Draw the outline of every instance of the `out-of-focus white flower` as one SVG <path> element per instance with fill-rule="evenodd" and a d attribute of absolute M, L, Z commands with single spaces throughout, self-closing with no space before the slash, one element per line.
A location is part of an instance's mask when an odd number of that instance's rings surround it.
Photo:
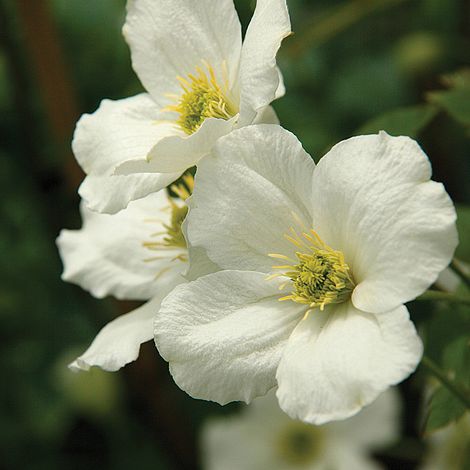
<path fill-rule="evenodd" d="M 458 274 L 456 274 L 451 268 L 447 268 L 441 272 L 438 278 L 435 283 L 438 288 L 444 291 L 452 293 L 456 292 L 459 287 L 462 283 L 462 281 Z M 470 268 L 469 264 L 459 260 L 453 260 L 461 270 L 468 275 L 470 275 Z"/>
<path fill-rule="evenodd" d="M 107 295 L 112 295 L 119 299 L 150 300 L 145 304 L 133 311 L 117 318 L 106 325 L 98 334 L 88 349 L 69 366 L 73 369 L 87 370 L 92 366 L 98 366 L 106 370 L 115 371 L 138 357 L 140 344 L 153 338 L 153 316 L 158 309 L 161 301 L 176 285 L 184 281 L 182 274 L 187 268 L 187 248 L 181 229 L 181 224 L 188 211 L 184 201 L 192 190 L 193 178 L 188 176 L 185 180 L 189 188 L 182 185 L 174 186 L 181 198 L 170 198 L 164 190 L 133 202 L 123 211 L 112 215 L 96 213 L 88 210 L 82 202 L 81 207 L 83 226 L 80 230 L 62 230 L 57 242 L 64 265 L 62 279 L 79 285 L 96 297 L 101 298 Z"/>
<path fill-rule="evenodd" d="M 399 396 L 393 388 L 384 393 L 372 404 L 350 419 L 321 426 L 315 426 L 292 420 L 280 410 L 274 392 L 263 398 L 256 399 L 237 416 L 209 421 L 203 429 L 201 446 L 203 463 L 206 470 L 292 470 L 296 469 L 315 470 L 377 470 L 382 467 L 369 457 L 370 452 L 392 443 L 398 437 L 399 411 Z"/>
<path fill-rule="evenodd" d="M 168 185 L 209 151 L 216 140 L 233 129 L 257 122 L 277 123 L 277 117 L 269 104 L 284 93 L 282 78 L 276 64 L 276 54 L 283 38 L 290 34 L 290 22 L 285 0 L 258 0 L 255 11 L 242 45 L 241 28 L 232 0 L 128 0 L 127 16 L 123 31 L 130 48 L 133 67 L 148 93 L 117 101 L 104 100 L 94 114 L 82 116 L 77 125 L 73 142 L 75 156 L 87 175 L 79 191 L 90 209 L 112 213 L 121 210 L 132 200 L 141 198 Z"/>
<path fill-rule="evenodd" d="M 426 455 L 424 464 L 419 470 L 461 470 L 469 468 L 470 462 L 470 413 L 466 412 L 456 423 L 451 424 L 444 428 L 433 433 L 427 440 L 429 446 L 427 455 Z"/>
<path fill-rule="evenodd" d="M 192 396 L 224 403 L 236 400 L 250 401 L 278 384 L 277 395 L 282 409 L 293 418 L 317 424 L 352 416 L 390 386 L 403 380 L 414 370 L 422 355 L 422 345 L 404 304 L 422 293 L 449 263 L 457 243 L 454 207 L 442 184 L 430 181 L 431 169 L 428 159 L 416 142 L 406 137 L 391 137 L 385 133 L 351 138 L 334 146 L 316 167 L 295 136 L 277 126 L 257 125 L 235 131 L 215 144 L 213 155 L 200 161 L 187 222 L 187 238 L 191 251 L 193 246 L 206 250 L 208 257 L 222 269 L 177 287 L 164 301 L 156 318 L 156 344 L 161 354 L 170 364 L 170 370 L 177 384 Z"/>

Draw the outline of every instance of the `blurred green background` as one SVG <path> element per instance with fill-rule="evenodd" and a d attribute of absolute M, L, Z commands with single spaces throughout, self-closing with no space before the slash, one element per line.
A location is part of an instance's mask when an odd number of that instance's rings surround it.
<path fill-rule="evenodd" d="M 0 354 L 1 383 L 0 392 L 0 469 L 133 468 L 198 468 L 198 429 L 208 415 L 232 412 L 237 406 L 224 407 L 190 399 L 174 385 L 152 344 L 143 346 L 141 359 L 115 375 L 98 371 L 73 375 L 65 365 L 88 345 L 100 327 L 116 315 L 130 309 L 132 305 L 109 300 L 94 300 L 89 294 L 60 280 L 61 264 L 53 241 L 62 227 L 79 228 L 77 188 L 82 176 L 71 155 L 70 144 L 74 124 L 81 113 L 94 111 L 102 98 L 118 99 L 138 93 L 142 89 L 131 68 L 128 48 L 120 33 L 125 16 L 125 0 L 0 0 L 0 143 L 1 213 Z M 470 45 L 470 2 L 465 0 L 288 0 L 295 35 L 285 40 L 279 58 L 288 94 L 274 105 L 284 126 L 296 134 L 316 160 L 334 143 L 359 132 L 374 132 L 383 128 L 394 134 L 408 134 L 417 138 L 432 160 L 435 180 L 444 182 L 453 199 L 462 206 L 470 201 L 469 133 L 470 129 L 470 79 L 468 72 Z M 425 449 L 420 437 L 419 408 L 422 377 L 418 374 L 401 386 L 405 401 L 404 440 L 378 457 L 388 468 L 415 469 Z M 426 325 L 433 312 L 429 303 L 413 308 L 413 319 Z M 254 1 L 235 1 L 245 28 L 252 14 Z M 441 349 L 430 352 L 439 361 Z"/>

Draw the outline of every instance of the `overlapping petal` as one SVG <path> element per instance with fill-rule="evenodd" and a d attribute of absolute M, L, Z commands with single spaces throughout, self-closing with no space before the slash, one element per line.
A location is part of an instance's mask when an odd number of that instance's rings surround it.
<path fill-rule="evenodd" d="M 359 311 L 349 301 L 335 306 L 326 307 L 324 311 L 315 310 L 300 322 L 292 334 L 284 350 L 276 375 L 279 387 L 277 393 L 281 408 L 291 416 L 313 424 L 322 424 L 332 420 L 345 419 L 355 414 L 378 397 L 386 388 L 403 380 L 413 371 L 421 359 L 422 351 L 422 344 L 410 319 L 407 309 L 403 306 L 383 314 L 375 315 Z"/>
<path fill-rule="evenodd" d="M 163 174 L 147 173 L 122 176 L 115 176 L 116 169 L 124 162 L 137 159 L 145 159 L 156 143 L 163 137 L 183 133 L 173 123 L 161 121 L 162 115 L 148 94 L 141 94 L 133 97 L 117 101 L 103 100 L 96 113 L 83 115 L 77 124 L 72 145 L 75 156 L 87 175 L 79 190 L 80 194 L 90 209 L 102 212 L 114 213 L 126 207 L 131 200 L 138 199 L 165 187 L 179 177 L 181 172 Z"/>
<path fill-rule="evenodd" d="M 132 97 L 116 101 L 103 100 L 97 110 L 92 114 L 84 114 L 78 122 L 75 131 L 72 146 L 75 156 L 85 173 L 97 176 L 110 176 L 121 163 L 134 159 L 145 158 L 158 140 L 165 136 L 183 133 L 171 122 L 162 122 L 162 114 L 157 106 L 148 94 L 144 93 Z"/>
<path fill-rule="evenodd" d="M 253 122 L 253 124 L 272 124 L 279 125 L 280 123 L 279 119 L 273 107 L 271 106 L 265 106 L 267 107 L 261 109 Z"/>
<path fill-rule="evenodd" d="M 168 199 L 164 190 L 130 204 L 127 209 L 113 215 L 101 214 L 90 211 L 82 203 L 81 208 L 83 227 L 79 230 L 62 230 L 57 242 L 64 265 L 63 279 L 77 284 L 99 298 L 110 295 L 123 299 L 147 300 L 159 292 L 182 281 L 181 272 L 187 267 L 181 261 L 173 260 L 182 250 L 165 251 L 165 257 L 151 262 L 146 260 L 156 255 L 144 247 L 144 242 L 153 240 L 152 234 L 165 230 L 163 224 L 168 222 L 170 216 Z"/>
<path fill-rule="evenodd" d="M 86 177 L 79 188 L 79 194 L 85 202 L 88 208 L 94 211 L 110 214 L 114 214 L 126 208 L 131 201 L 143 198 L 166 187 L 176 180 L 180 175 L 180 173 L 137 173 L 126 175 L 98 176 L 91 175 Z"/>
<path fill-rule="evenodd" d="M 428 158 L 415 141 L 405 137 L 391 137 L 383 132 L 378 135 L 360 136 L 341 142 L 319 161 L 313 179 L 312 210 L 314 214 L 314 227 L 325 241 L 334 248 L 342 250 L 352 269 L 357 286 L 353 294 L 353 302 L 359 309 L 376 313 L 390 310 L 418 296 L 437 279 L 438 274 L 448 265 L 457 244 L 455 209 L 443 186 L 430 180 L 431 170 Z"/>
<path fill-rule="evenodd" d="M 233 128 L 235 118 L 228 120 L 209 118 L 203 122 L 201 126 L 194 134 L 181 136 L 182 135 L 171 135 L 162 139 L 156 143 L 149 153 L 148 159 L 133 160 L 125 162 L 117 169 L 117 174 L 130 174 L 140 172 L 153 172 L 170 174 L 176 171 L 182 173 L 187 169 L 197 164 L 200 159 L 209 153 L 214 143 L 221 137 L 229 133 Z M 272 118 L 272 115 L 265 113 L 266 118 Z"/>
<path fill-rule="evenodd" d="M 170 371 L 177 384 L 193 397 L 216 401 L 222 404 L 236 400 L 250 401 L 255 397 L 264 394 L 275 385 L 275 372 L 285 343 L 302 314 L 303 307 L 295 304 L 278 302 L 279 293 L 277 281 L 266 281 L 265 275 L 253 272 L 231 271 L 222 271 L 202 277 L 192 282 L 180 285 L 164 300 L 155 320 L 155 338 L 157 347 L 162 357 L 170 363 Z"/>
<path fill-rule="evenodd" d="M 311 216 L 306 205 L 311 199 L 311 180 L 315 165 L 294 135 L 275 125 L 258 125 L 236 130 L 218 142 L 212 155 L 201 161 L 196 177 L 195 191 L 191 199 L 191 209 L 188 218 L 188 238 L 191 245 L 205 248 L 209 257 L 222 268 L 256 270 L 268 273 L 274 263 L 268 253 L 293 253 L 295 246 L 284 238 L 291 226 L 311 226 Z"/>

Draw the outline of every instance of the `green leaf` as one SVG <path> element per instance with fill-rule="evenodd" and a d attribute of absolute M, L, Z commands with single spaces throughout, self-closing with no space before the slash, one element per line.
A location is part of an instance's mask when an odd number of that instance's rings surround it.
<path fill-rule="evenodd" d="M 457 258 L 470 263 L 470 237 L 467 235 L 470 234 L 470 207 L 466 206 L 460 205 L 456 207 L 457 213 L 457 227 L 459 235 L 459 244 L 455 254 Z"/>
<path fill-rule="evenodd" d="M 465 126 L 470 126 L 470 87 L 467 87 L 459 89 L 454 89 L 443 92 L 434 92 L 429 94 L 428 97 L 429 101 L 441 107 L 453 118 Z"/>
<path fill-rule="evenodd" d="M 425 429 L 427 433 L 432 432 L 458 420 L 465 413 L 466 408 L 462 401 L 446 388 L 440 384 L 433 394 L 430 401 L 428 414 Z M 443 356 L 443 365 L 449 377 L 457 383 L 460 388 L 468 391 L 470 384 L 470 338 L 467 333 L 453 341 L 444 349 Z"/>
<path fill-rule="evenodd" d="M 390 134 L 395 136 L 402 135 L 406 135 L 415 138 L 423 128 L 425 128 L 437 113 L 437 109 L 433 106 L 429 105 L 419 105 L 409 107 L 399 108 L 374 118 L 365 124 L 358 130 L 358 134 L 369 134 L 376 133 L 383 130 Z"/>
<path fill-rule="evenodd" d="M 457 382 L 462 384 L 466 388 L 470 387 L 470 334 L 465 334 L 452 342 L 444 349 L 443 360 L 444 368 L 455 378 Z"/>
<path fill-rule="evenodd" d="M 439 386 L 432 396 L 430 401 L 428 414 L 425 426 L 425 432 L 430 433 L 448 425 L 448 424 L 457 420 L 465 413 L 466 409 L 460 400 L 443 386 Z"/>

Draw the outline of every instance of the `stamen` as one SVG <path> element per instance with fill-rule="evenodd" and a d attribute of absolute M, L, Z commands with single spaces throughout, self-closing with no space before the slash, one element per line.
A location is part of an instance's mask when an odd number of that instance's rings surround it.
<path fill-rule="evenodd" d="M 201 126 L 205 119 L 212 117 L 227 120 L 235 116 L 238 111 L 237 107 L 230 95 L 226 70 L 226 66 L 223 65 L 222 69 L 224 73 L 224 82 L 223 87 L 219 87 L 214 70 L 208 63 L 203 62 L 205 69 L 201 67 L 196 67 L 196 74 L 189 74 L 187 78 L 177 77 L 183 91 L 182 95 L 177 98 L 177 104 L 168 106 L 165 110 L 177 112 L 180 115 L 176 122 L 187 135 L 193 134 Z"/>
<path fill-rule="evenodd" d="M 268 254 L 269 257 L 285 260 L 290 261 L 295 261 L 293 260 L 287 256 L 282 254 L 277 254 L 273 253 L 275 254 Z"/>
<path fill-rule="evenodd" d="M 156 251 L 160 253 L 160 256 L 155 256 L 143 260 L 146 262 L 155 261 L 159 259 L 168 258 L 170 254 L 165 254 L 165 251 L 171 251 L 172 261 L 178 260 L 184 262 L 188 260 L 186 251 L 187 245 L 181 227 L 188 211 L 187 205 L 182 205 L 178 203 L 176 198 L 168 196 L 168 200 L 169 204 L 168 208 L 170 221 L 166 223 L 156 219 L 146 219 L 146 221 L 157 222 L 163 225 L 164 230 L 152 233 L 149 237 L 159 237 L 158 240 L 145 241 L 141 244 L 150 251 Z M 194 179 L 191 174 L 187 174 L 182 177 L 182 183 L 172 185 L 170 189 L 176 194 L 181 201 L 185 201 L 192 193 L 194 186 Z M 181 250 L 182 252 L 178 254 L 174 254 L 175 250 Z M 162 275 L 161 271 L 158 275 Z"/>

